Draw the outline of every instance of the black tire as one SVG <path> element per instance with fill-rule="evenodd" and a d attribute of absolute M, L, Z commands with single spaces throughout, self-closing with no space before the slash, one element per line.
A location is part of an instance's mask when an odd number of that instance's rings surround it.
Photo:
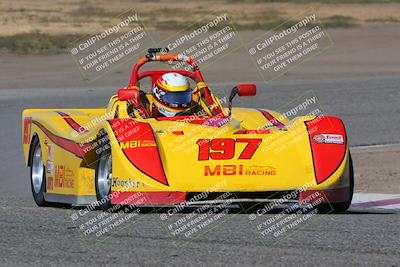
<path fill-rule="evenodd" d="M 35 136 L 32 141 L 31 144 L 30 154 L 29 158 L 30 160 L 29 164 L 30 168 L 30 175 L 31 189 L 34 200 L 38 206 L 45 207 L 50 206 L 50 203 L 45 200 L 44 195 L 46 191 L 46 171 L 41 157 L 41 149 L 39 139 Z M 41 164 L 42 168 L 41 172 L 40 168 L 38 164 Z M 39 173 L 41 173 L 41 183 L 40 180 Z M 40 153 L 39 159 L 37 153 Z"/>
<path fill-rule="evenodd" d="M 105 144 L 102 146 L 104 150 L 98 157 L 96 162 L 95 177 L 95 184 L 96 196 L 98 204 L 97 208 L 104 211 L 108 210 L 111 206 L 111 200 L 110 196 L 111 190 L 111 180 L 110 182 L 109 191 L 106 195 L 104 192 L 104 185 L 102 189 L 102 187 L 100 183 L 101 179 L 102 172 L 102 168 L 104 168 L 104 161 L 107 161 L 109 157 L 110 159 L 111 157 L 111 150 L 109 144 Z"/>
<path fill-rule="evenodd" d="M 318 206 L 318 213 L 324 214 L 325 213 L 341 213 L 346 212 L 349 208 L 351 204 L 353 196 L 354 188 L 354 175 L 353 164 L 350 152 L 349 153 L 349 193 L 348 200 L 344 202 L 332 203 L 328 204 L 326 203 L 319 205 Z"/>
<path fill-rule="evenodd" d="M 239 205 L 240 210 L 241 208 L 241 213 L 244 213 L 249 214 L 257 212 L 260 208 L 262 208 L 261 204 L 265 204 L 266 203 L 250 202 L 240 202 Z"/>

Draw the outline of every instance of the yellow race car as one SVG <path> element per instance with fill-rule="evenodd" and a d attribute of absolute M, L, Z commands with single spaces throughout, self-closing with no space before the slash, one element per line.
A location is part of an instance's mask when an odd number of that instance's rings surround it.
<path fill-rule="evenodd" d="M 29 109 L 23 111 L 22 120 L 23 147 L 26 165 L 30 167 L 30 176 L 32 192 L 35 202 L 40 206 L 47 206 L 53 203 L 62 203 L 76 205 L 88 205 L 105 209 L 115 204 L 145 206 L 183 206 L 219 200 L 222 193 L 231 192 L 230 203 L 235 202 L 247 207 L 251 204 L 262 202 L 315 204 L 331 211 L 346 211 L 351 203 L 353 192 L 353 169 L 344 124 L 337 117 L 315 116 L 300 116 L 290 121 L 273 110 L 231 107 L 234 96 L 255 96 L 257 87 L 252 84 L 242 84 L 234 87 L 228 100 L 228 107 L 224 108 L 206 84 L 196 63 L 193 59 L 184 55 L 157 54 L 161 49 L 149 49 L 148 53 L 134 66 L 129 86 L 120 90 L 110 98 L 107 108 L 97 109 Z M 150 78 L 153 82 L 161 75 L 172 70 L 146 71 L 139 73 L 139 69 L 147 62 L 175 62 L 188 64 L 190 70 L 173 70 L 189 79 L 194 83 L 193 103 L 197 108 L 196 113 L 169 117 L 154 117 L 149 111 L 152 99 L 140 86 L 140 80 Z"/>

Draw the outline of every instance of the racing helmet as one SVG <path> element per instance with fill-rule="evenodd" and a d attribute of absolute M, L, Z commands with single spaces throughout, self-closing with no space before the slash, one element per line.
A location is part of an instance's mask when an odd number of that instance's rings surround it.
<path fill-rule="evenodd" d="M 162 115 L 169 117 L 175 116 L 177 113 L 182 112 L 190 108 L 192 100 L 192 91 L 189 83 L 186 78 L 182 75 L 178 73 L 173 72 L 169 72 L 164 74 L 158 78 L 154 84 L 152 89 L 152 93 L 154 98 L 154 104 Z"/>

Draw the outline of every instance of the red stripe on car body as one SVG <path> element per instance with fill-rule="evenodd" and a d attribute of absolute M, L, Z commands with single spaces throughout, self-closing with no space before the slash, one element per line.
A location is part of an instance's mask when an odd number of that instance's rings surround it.
<path fill-rule="evenodd" d="M 70 126 L 74 130 L 79 133 L 84 133 L 88 132 L 85 128 L 81 126 L 73 119 L 67 114 L 63 112 L 57 111 L 56 111 Z"/>
<path fill-rule="evenodd" d="M 268 121 L 274 125 L 276 127 L 280 129 L 285 129 L 285 125 L 282 123 L 276 118 L 268 112 L 264 110 L 260 110 L 260 111 Z"/>
<path fill-rule="evenodd" d="M 114 191 L 112 196 L 116 195 L 111 200 L 112 205 L 113 204 L 127 205 L 144 206 L 167 205 L 175 205 L 183 203 L 186 201 L 186 193 L 182 192 L 124 192 Z"/>
<path fill-rule="evenodd" d="M 44 126 L 38 122 L 33 120 L 33 124 L 37 125 L 48 138 L 55 144 L 66 150 L 71 153 L 80 158 L 84 158 L 90 146 L 91 145 L 87 143 L 85 144 L 78 144 L 73 141 L 56 135 L 51 132 Z"/>
<path fill-rule="evenodd" d="M 128 119 L 114 119 L 112 120 L 108 120 L 120 145 L 133 141 L 138 142 L 136 147 L 128 147 L 122 150 L 127 158 L 138 170 L 157 181 L 167 186 L 168 184 L 159 152 L 156 142 L 154 134 L 151 127 L 148 123 L 143 123 Z M 155 146 L 140 146 L 140 144 L 150 143 L 148 142 L 154 142 Z"/>

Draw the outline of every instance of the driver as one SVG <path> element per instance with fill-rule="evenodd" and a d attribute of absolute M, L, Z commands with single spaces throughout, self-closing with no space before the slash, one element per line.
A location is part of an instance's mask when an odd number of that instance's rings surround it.
<path fill-rule="evenodd" d="M 153 102 L 150 107 L 152 116 L 155 117 L 160 116 L 171 117 L 181 115 L 185 115 L 190 114 L 193 107 L 192 102 L 192 90 L 188 81 L 184 76 L 178 73 L 173 72 L 169 72 L 164 74 L 157 79 L 152 88 Z"/>

